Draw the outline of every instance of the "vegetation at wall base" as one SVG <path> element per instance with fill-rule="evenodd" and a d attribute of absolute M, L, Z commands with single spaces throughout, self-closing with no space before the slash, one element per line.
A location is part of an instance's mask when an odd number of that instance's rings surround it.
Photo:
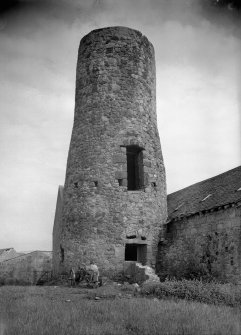
<path fill-rule="evenodd" d="M 209 304 L 220 305 L 225 305 L 234 307 L 241 306 L 241 288 L 239 285 L 227 284 L 223 284 L 215 282 L 208 282 L 197 280 L 188 280 L 185 279 L 181 280 L 167 280 L 163 282 L 157 283 L 149 283 L 142 286 L 141 293 L 144 296 L 153 296 L 162 299 L 172 298 L 179 299 L 184 299 L 190 301 L 194 301 Z"/>
<path fill-rule="evenodd" d="M 186 236 L 171 243 L 160 250 L 161 256 L 159 264 L 158 273 L 161 281 L 172 278 L 179 280 L 185 279 L 188 280 L 198 280 L 208 282 L 215 282 L 224 283 L 229 281 L 225 273 L 227 272 L 225 268 L 225 261 L 222 268 L 218 262 L 218 257 L 214 245 L 218 246 L 218 241 L 215 234 L 207 234 L 207 236 L 203 239 L 202 246 L 197 244 L 191 236 Z M 223 259 L 226 257 L 223 254 Z"/>

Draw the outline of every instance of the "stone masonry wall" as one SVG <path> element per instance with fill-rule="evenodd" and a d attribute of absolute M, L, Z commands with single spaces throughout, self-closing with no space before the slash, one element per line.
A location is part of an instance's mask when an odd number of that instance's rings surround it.
<path fill-rule="evenodd" d="M 237 204 L 233 205 L 219 210 L 187 217 L 181 220 L 170 222 L 167 227 L 166 234 L 166 242 L 162 241 L 159 245 L 158 262 L 158 270 L 160 275 L 164 273 L 170 274 L 170 262 L 170 258 L 173 258 L 175 262 L 180 265 L 187 262 L 195 256 L 201 264 L 203 263 L 212 274 L 222 280 L 236 283 L 241 281 L 241 206 Z"/>
<path fill-rule="evenodd" d="M 35 251 L 30 253 L 29 253 L 0 263 L 0 282 L 5 282 L 6 284 L 12 280 L 17 280 L 21 283 L 30 284 L 35 284 L 44 271 L 52 271 L 52 253 L 45 251 Z"/>
<path fill-rule="evenodd" d="M 59 186 L 58 191 L 56 207 L 54 222 L 53 231 L 53 237 L 52 241 L 53 245 L 53 260 L 52 258 L 53 265 L 52 263 L 53 269 L 53 275 L 57 274 L 62 263 L 61 260 L 62 255 L 61 254 L 61 249 L 62 247 L 60 242 L 61 238 L 62 230 L 62 219 L 63 199 L 63 186 Z M 63 254 L 63 249 L 62 252 Z"/>
<path fill-rule="evenodd" d="M 59 271 L 63 268 L 67 270 L 81 262 L 85 263 L 93 259 L 102 270 L 122 269 L 125 257 L 125 244 L 131 241 L 126 238 L 132 235 L 137 236 L 133 243 L 141 240 L 147 247 L 146 263 L 154 267 L 156 262 L 157 248 L 160 230 L 167 217 L 165 172 L 157 126 L 156 114 L 155 79 L 155 67 L 154 50 L 152 44 L 138 31 L 123 27 L 111 27 L 93 31 L 82 39 L 80 43 L 77 66 L 76 83 L 76 103 L 73 129 L 68 158 L 64 190 L 63 213 L 63 229 L 61 235 L 60 243 L 64 251 L 64 260 L 60 261 Z M 131 191 L 127 187 L 128 172 L 126 151 L 129 146 L 136 146 L 142 151 L 143 159 L 143 183 L 140 189 Z"/>
<path fill-rule="evenodd" d="M 20 254 L 15 251 L 15 249 L 11 248 L 6 249 L 5 252 L 4 250 L 0 256 L 0 262 L 16 257 L 20 255 Z"/>

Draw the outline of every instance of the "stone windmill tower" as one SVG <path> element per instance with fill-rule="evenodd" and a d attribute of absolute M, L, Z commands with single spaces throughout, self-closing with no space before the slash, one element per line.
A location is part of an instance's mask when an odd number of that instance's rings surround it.
<path fill-rule="evenodd" d="M 158 239 L 161 228 L 166 219 L 166 189 L 165 172 L 157 127 L 156 110 L 156 93 L 154 48 L 147 38 L 138 31 L 124 27 L 110 27 L 92 31 L 81 40 L 79 48 L 76 79 L 75 116 L 69 151 L 64 189 L 60 186 L 57 204 L 53 236 L 53 264 L 55 273 L 68 269 L 72 266 L 92 260 L 103 270 L 122 269 L 125 262 L 136 261 L 155 267 Z"/>

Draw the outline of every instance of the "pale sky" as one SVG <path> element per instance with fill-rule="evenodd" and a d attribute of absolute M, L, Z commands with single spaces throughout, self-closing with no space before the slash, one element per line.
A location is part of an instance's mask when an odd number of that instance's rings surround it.
<path fill-rule="evenodd" d="M 233 16 L 204 10 L 199 4 L 199 0 L 54 0 L 22 0 L 18 5 L 0 15 L 0 174 L 2 180 L 0 190 L 0 248 L 13 247 L 17 250 L 52 250 L 52 234 L 58 186 L 64 184 L 66 163 L 74 116 L 75 75 L 78 47 L 81 38 L 91 30 L 108 26 L 121 25 L 139 30 L 153 43 L 156 52 L 157 106 L 158 126 L 166 169 L 168 194 L 175 191 L 238 166 L 241 162 L 240 151 L 241 77 L 241 26 Z"/>

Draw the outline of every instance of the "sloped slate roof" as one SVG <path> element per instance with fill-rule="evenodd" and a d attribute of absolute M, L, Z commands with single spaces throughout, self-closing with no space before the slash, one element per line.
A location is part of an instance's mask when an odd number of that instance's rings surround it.
<path fill-rule="evenodd" d="M 168 214 L 169 220 L 195 213 L 225 205 L 235 203 L 241 200 L 241 166 L 238 167 L 216 176 L 195 184 L 173 193 L 169 194 L 167 198 L 168 204 Z"/>

